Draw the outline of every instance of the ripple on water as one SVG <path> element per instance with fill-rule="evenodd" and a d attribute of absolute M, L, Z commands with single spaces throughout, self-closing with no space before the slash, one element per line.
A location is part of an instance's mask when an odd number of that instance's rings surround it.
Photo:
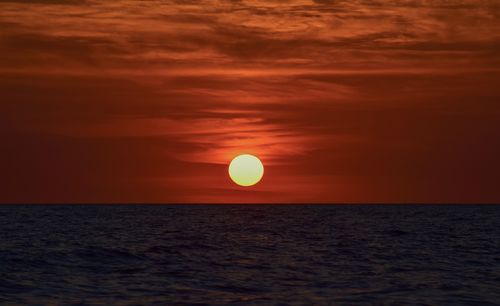
<path fill-rule="evenodd" d="M 500 277 L 500 210 L 495 206 L 245 206 L 0 206 L 0 305 L 205 305 L 209 302 L 219 305 L 381 305 L 496 305 L 500 299 L 498 284 Z"/>

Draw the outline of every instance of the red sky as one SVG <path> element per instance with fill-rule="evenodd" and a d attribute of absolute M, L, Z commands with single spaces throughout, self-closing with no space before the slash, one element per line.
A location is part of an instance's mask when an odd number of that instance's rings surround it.
<path fill-rule="evenodd" d="M 326 0 L 170 0 L 143 1 L 53 0 L 0 0 L 0 203 L 153 202 L 500 202 L 500 4 L 496 1 L 464 0 L 451 1 L 375 0 L 332 1 Z M 227 176 L 227 163 L 240 152 L 259 156 L 267 169 L 262 182 L 252 188 L 236 187 Z"/>

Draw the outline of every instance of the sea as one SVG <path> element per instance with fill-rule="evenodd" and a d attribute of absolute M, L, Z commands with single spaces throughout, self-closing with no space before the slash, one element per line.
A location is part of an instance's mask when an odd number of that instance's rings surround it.
<path fill-rule="evenodd" d="M 476 305 L 481 306 L 500 305 L 500 206 L 496 205 L 0 205 L 0 305 L 305 305 Z"/>

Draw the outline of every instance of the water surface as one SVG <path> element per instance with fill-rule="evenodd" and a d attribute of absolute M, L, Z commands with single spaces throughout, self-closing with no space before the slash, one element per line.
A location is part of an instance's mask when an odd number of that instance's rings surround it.
<path fill-rule="evenodd" d="M 84 206 L 80 205 L 34 206 L 0 206 L 0 305 L 309 305 L 500 305 L 500 206 L 432 206 L 330 205 L 326 206 L 296 205 L 234 205 Z"/>

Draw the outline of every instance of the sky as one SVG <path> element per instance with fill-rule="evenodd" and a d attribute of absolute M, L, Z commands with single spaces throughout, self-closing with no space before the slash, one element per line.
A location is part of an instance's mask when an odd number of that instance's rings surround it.
<path fill-rule="evenodd" d="M 492 0 L 313 0 L 121 0 L 0 0 L 0 203 L 356 203 L 373 202 L 396 203 L 500 203 L 500 2 Z M 231 182 L 226 169 L 231 159 L 244 152 L 260 157 L 266 169 L 261 183 L 251 187 L 240 187 Z"/>

